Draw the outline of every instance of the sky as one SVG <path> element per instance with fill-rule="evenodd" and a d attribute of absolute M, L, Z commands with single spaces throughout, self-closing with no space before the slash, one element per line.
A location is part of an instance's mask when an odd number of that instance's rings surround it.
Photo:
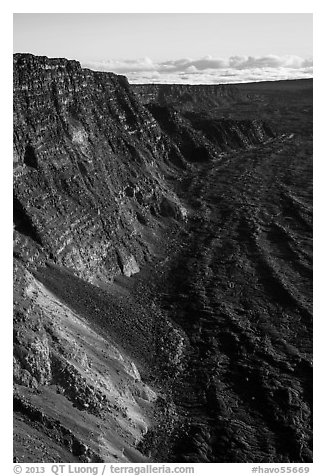
<path fill-rule="evenodd" d="M 228 14 L 208 13 L 155 13 L 102 14 L 92 13 L 16 13 L 14 17 L 14 52 L 25 52 L 52 57 L 64 57 L 80 61 L 83 67 L 101 71 L 111 71 L 127 76 L 131 83 L 173 83 L 208 84 L 301 78 L 312 77 L 312 14 L 238 13 Z"/>

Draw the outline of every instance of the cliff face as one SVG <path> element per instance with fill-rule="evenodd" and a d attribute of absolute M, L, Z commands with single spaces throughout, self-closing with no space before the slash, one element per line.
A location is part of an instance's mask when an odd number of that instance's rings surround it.
<path fill-rule="evenodd" d="M 78 271 L 79 275 L 91 280 L 99 275 L 108 279 L 120 272 L 129 275 L 138 270 L 138 262 L 145 261 L 149 252 L 142 236 L 142 227 L 145 223 L 155 227 L 155 216 L 168 208 L 173 216 L 182 216 L 182 209 L 177 198 L 166 185 L 161 174 L 169 169 L 169 153 L 178 156 L 178 151 L 163 138 L 159 126 L 146 109 L 142 107 L 129 89 L 126 79 L 112 74 L 103 74 L 81 69 L 77 62 L 15 55 L 14 88 L 15 214 L 19 253 L 31 253 L 30 246 L 24 246 L 24 240 L 32 238 L 35 243 L 34 256 L 40 258 L 54 257 L 56 262 Z"/>
<path fill-rule="evenodd" d="M 143 104 L 148 104 L 153 103 L 164 106 L 173 104 L 177 109 L 184 111 L 196 109 L 210 109 L 214 107 L 218 107 L 237 104 L 238 103 L 248 102 L 248 98 L 245 92 L 240 92 L 236 86 L 228 85 L 187 85 L 165 84 L 154 84 L 138 85 L 134 84 L 130 87 L 138 96 Z"/>
<path fill-rule="evenodd" d="M 249 148 L 263 142 L 270 137 L 274 137 L 274 133 L 265 122 L 255 117 L 251 120 L 238 120 L 229 118 L 230 110 L 238 110 L 240 106 L 246 108 L 250 101 L 248 95 L 237 87 L 232 85 L 201 85 L 147 84 L 130 86 L 142 103 L 146 105 L 148 109 L 160 125 L 164 132 L 171 138 L 189 162 L 202 162 L 213 159 L 218 153 L 241 148 Z"/>
<path fill-rule="evenodd" d="M 188 211 L 174 190 L 174 184 L 197 163 L 212 160 L 222 151 L 240 147 L 246 148 L 268 139 L 272 133 L 261 123 L 243 123 L 227 122 L 202 126 L 203 117 L 184 115 L 162 103 L 162 95 L 187 105 L 187 94 L 193 94 L 183 86 L 164 88 L 134 86 L 132 91 L 125 77 L 82 69 L 78 62 L 17 54 L 14 59 L 14 344 L 15 420 L 15 448 L 17 461 L 143 461 L 147 458 L 137 448 L 147 430 L 159 422 L 158 401 L 166 398 L 168 383 L 180 370 L 183 350 L 187 338 L 182 329 L 171 324 L 141 283 L 152 280 L 146 273 L 147 264 L 166 260 L 173 237 L 186 223 Z M 239 100 L 239 94 L 234 89 L 197 87 L 195 97 L 201 105 Z M 177 421 L 173 402 L 164 405 L 164 419 Z M 139 95 L 144 103 L 156 101 L 148 109 L 138 100 Z"/>
<path fill-rule="evenodd" d="M 159 322 L 153 323 L 153 310 L 143 302 L 141 307 L 130 294 L 126 295 L 111 287 L 111 296 L 100 290 L 117 275 L 130 277 L 158 252 L 162 252 L 161 238 L 167 230 L 186 218 L 186 211 L 163 177 L 174 172 L 170 161 L 184 168 L 184 159 L 177 148 L 162 132 L 158 124 L 132 93 L 124 77 L 83 70 L 77 62 L 29 55 L 15 55 L 14 64 L 14 373 L 17 420 L 16 451 L 22 461 L 59 461 L 76 460 L 141 461 L 143 457 L 135 448 L 150 423 L 155 392 L 142 382 L 138 368 L 145 374 L 156 363 L 152 360 L 161 346 L 160 341 Z M 33 440 L 26 437 L 26 425 L 33 428 Z M 171 339 L 180 340 L 179 333 L 172 330 Z M 48 437 L 44 447 L 39 447 L 45 433 Z M 89 432 L 82 428 L 86 416 Z"/>

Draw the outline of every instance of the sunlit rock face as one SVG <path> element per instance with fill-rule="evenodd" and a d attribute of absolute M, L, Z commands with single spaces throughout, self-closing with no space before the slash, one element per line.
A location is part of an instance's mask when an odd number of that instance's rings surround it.
<path fill-rule="evenodd" d="M 16 54 L 14 58 L 14 302 L 14 368 L 16 423 L 16 453 L 21 461 L 144 461 L 144 456 L 135 448 L 153 421 L 152 408 L 157 398 L 156 390 L 143 382 L 141 374 L 156 364 L 153 360 L 158 342 L 151 323 L 153 311 L 146 312 L 128 296 L 108 295 L 97 286 L 108 286 L 117 275 L 134 276 L 153 257 L 162 232 L 169 227 L 169 220 L 175 222 L 184 220 L 185 208 L 163 177 L 186 164 L 179 150 L 162 131 L 155 119 L 137 100 L 124 77 L 81 69 L 78 62 Z M 171 328 L 171 337 L 179 343 L 178 333 Z M 85 417 L 90 431 L 85 433 L 84 425 Z M 28 437 L 31 425 L 37 426 Z M 44 432 L 48 435 L 42 447 Z"/>

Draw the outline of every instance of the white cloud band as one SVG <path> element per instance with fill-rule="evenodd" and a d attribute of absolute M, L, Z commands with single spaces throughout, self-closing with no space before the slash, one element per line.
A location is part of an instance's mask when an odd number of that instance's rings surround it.
<path fill-rule="evenodd" d="M 282 56 L 269 55 L 260 57 L 246 56 L 235 56 L 225 59 L 208 56 L 195 60 L 188 58 L 158 62 L 153 62 L 149 57 L 136 60 L 111 60 L 83 63 L 83 67 L 99 71 L 109 71 L 126 75 L 131 83 L 178 83 L 199 84 L 230 83 L 256 81 L 305 78 L 312 77 L 312 59 L 303 58 L 292 55 Z"/>

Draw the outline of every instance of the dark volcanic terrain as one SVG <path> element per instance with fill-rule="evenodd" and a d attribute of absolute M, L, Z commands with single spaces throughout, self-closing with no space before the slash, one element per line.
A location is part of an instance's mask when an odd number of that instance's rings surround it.
<path fill-rule="evenodd" d="M 312 80 L 243 84 L 235 86 L 131 85 L 121 76 L 82 69 L 78 62 L 21 54 L 14 55 L 14 457 L 16 462 L 312 462 Z"/>

